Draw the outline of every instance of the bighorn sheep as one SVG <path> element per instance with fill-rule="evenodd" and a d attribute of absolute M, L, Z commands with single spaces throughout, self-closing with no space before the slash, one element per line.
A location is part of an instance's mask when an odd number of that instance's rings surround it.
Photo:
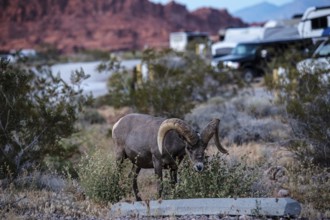
<path fill-rule="evenodd" d="M 129 158 L 133 164 L 132 173 L 133 171 L 133 190 L 137 201 L 141 201 L 139 194 L 137 183 L 137 176 L 142 168 L 154 168 L 156 176 L 158 177 L 157 188 L 160 199 L 162 192 L 162 168 L 170 169 L 171 181 L 174 185 L 177 181 L 177 176 L 178 164 L 184 157 L 186 152 L 194 166 L 195 170 L 199 172 L 203 170 L 204 166 L 204 152 L 210 139 L 214 135 L 215 143 L 220 152 L 227 154 L 227 150 L 221 146 L 218 135 L 219 119 L 212 119 L 199 135 L 192 127 L 182 120 L 174 118 L 170 119 L 160 118 L 142 114 L 128 114 L 120 119 L 114 126 L 112 132 L 112 136 L 115 144 L 116 152 L 116 160 L 122 162 L 125 158 Z"/>

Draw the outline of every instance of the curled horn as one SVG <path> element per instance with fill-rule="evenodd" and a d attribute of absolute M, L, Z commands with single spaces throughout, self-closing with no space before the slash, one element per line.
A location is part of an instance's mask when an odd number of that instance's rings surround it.
<path fill-rule="evenodd" d="M 192 145 L 195 145 L 199 139 L 199 138 L 196 132 L 187 123 L 180 119 L 172 118 L 173 119 L 168 119 L 162 122 L 162 123 L 159 129 L 157 139 L 158 147 L 161 154 L 162 154 L 163 144 L 164 138 L 168 131 L 172 130 L 176 130 L 180 135 L 184 137 L 187 142 Z"/>
<path fill-rule="evenodd" d="M 215 144 L 219 151 L 225 154 L 228 154 L 228 152 L 221 144 L 219 140 L 219 138 L 218 133 L 220 120 L 218 119 L 213 119 L 213 120 L 209 122 L 205 128 L 203 130 L 201 134 L 201 138 L 203 142 L 207 144 L 213 135 L 214 135 L 214 138 Z"/>

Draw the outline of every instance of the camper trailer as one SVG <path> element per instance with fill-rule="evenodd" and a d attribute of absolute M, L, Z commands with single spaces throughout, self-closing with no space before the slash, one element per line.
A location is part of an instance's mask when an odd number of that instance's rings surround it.
<path fill-rule="evenodd" d="M 304 13 L 302 18 L 298 26 L 299 33 L 301 37 L 306 38 L 314 38 L 321 37 L 330 36 L 330 6 L 326 6 L 324 7 L 311 7 L 307 9 Z"/>
<path fill-rule="evenodd" d="M 170 43 L 170 48 L 176 51 L 185 51 L 188 47 L 189 43 L 202 44 L 207 44 L 209 40 L 209 36 L 208 33 L 202 32 L 172 32 L 174 33 L 170 33 L 169 39 Z"/>
<path fill-rule="evenodd" d="M 291 18 L 293 19 L 288 19 L 270 20 L 264 24 L 263 29 L 263 33 L 262 40 L 267 41 L 271 41 L 282 40 L 299 39 L 300 37 L 298 29 L 298 26 L 301 18 Z"/>
<path fill-rule="evenodd" d="M 227 29 L 224 37 L 224 41 L 235 42 L 243 42 L 251 41 L 262 40 L 263 35 L 263 31 L 264 31 L 263 27 L 243 27 L 241 28 L 229 28 Z"/>

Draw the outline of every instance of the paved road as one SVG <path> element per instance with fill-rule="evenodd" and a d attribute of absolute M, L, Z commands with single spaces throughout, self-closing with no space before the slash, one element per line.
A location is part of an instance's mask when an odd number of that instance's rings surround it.
<path fill-rule="evenodd" d="M 92 62 L 85 62 L 71 63 L 57 64 L 51 67 L 52 72 L 55 74 L 60 73 L 61 77 L 67 82 L 70 83 L 70 78 L 71 74 L 74 70 L 78 70 L 83 69 L 85 73 L 91 75 L 88 79 L 84 81 L 82 85 L 83 89 L 86 94 L 92 93 L 94 97 L 98 97 L 107 93 L 107 79 L 111 76 L 111 72 L 104 72 L 100 73 L 96 71 L 97 66 L 102 62 L 99 61 Z M 137 59 L 133 60 L 125 60 L 121 62 L 121 65 L 128 69 L 132 68 L 140 62 L 140 60 Z"/>

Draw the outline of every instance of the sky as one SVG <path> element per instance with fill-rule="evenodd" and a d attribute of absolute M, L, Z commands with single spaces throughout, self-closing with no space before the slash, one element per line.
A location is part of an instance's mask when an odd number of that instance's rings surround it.
<path fill-rule="evenodd" d="M 231 13 L 232 13 L 246 7 L 252 6 L 259 3 L 264 2 L 266 1 L 264 0 L 175 0 L 176 2 L 184 5 L 191 11 L 201 7 L 210 7 L 218 9 L 222 9 L 225 8 Z M 282 5 L 292 1 L 293 0 L 267 0 L 267 2 L 277 5 Z M 165 4 L 169 2 L 169 0 L 149 0 L 156 3 L 158 3 Z"/>

